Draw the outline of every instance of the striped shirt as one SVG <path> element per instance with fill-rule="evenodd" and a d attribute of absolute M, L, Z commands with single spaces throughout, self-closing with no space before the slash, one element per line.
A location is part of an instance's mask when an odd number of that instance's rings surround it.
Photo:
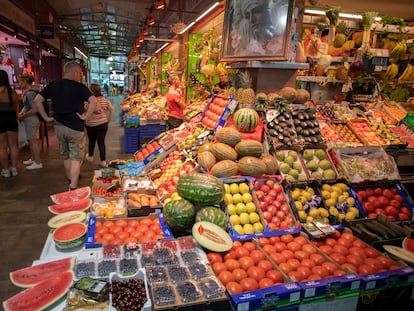
<path fill-rule="evenodd" d="M 103 96 L 99 96 L 97 97 L 96 98 L 96 106 L 94 111 L 92 115 L 85 121 L 85 125 L 90 127 L 95 126 L 97 126 L 108 122 L 107 110 L 108 112 L 112 106 L 111 102 Z"/>

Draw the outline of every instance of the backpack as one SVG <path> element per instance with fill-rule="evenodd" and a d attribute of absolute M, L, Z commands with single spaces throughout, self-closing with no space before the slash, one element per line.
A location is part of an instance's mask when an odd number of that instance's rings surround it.
<path fill-rule="evenodd" d="M 49 105 L 46 104 L 46 101 L 44 101 L 43 104 L 46 114 L 49 115 Z M 40 122 L 46 122 L 40 114 L 41 113 L 37 112 L 37 117 L 38 117 Z M 37 89 L 31 89 L 28 91 L 31 91 L 35 93 L 36 93 L 36 95 L 40 93 Z"/>

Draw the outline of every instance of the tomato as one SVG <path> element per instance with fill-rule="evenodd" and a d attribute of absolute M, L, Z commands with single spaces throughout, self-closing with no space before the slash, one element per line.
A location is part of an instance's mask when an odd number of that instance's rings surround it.
<path fill-rule="evenodd" d="M 243 248 L 247 249 L 249 252 L 249 253 L 254 250 L 256 249 L 256 247 L 254 243 L 250 242 L 246 242 L 244 243 L 243 244 Z"/>
<path fill-rule="evenodd" d="M 334 263 L 330 262 L 323 262 L 321 266 L 327 269 L 329 275 L 333 275 L 334 272 L 338 269 L 336 265 Z"/>
<path fill-rule="evenodd" d="M 102 226 L 102 222 L 98 221 L 95 223 L 95 228 L 98 228 Z"/>
<path fill-rule="evenodd" d="M 362 265 L 359 265 L 357 272 L 360 274 L 372 274 L 376 272 L 375 268 L 369 265 L 365 264 L 360 264 Z"/>
<path fill-rule="evenodd" d="M 377 250 L 371 247 L 366 247 L 364 250 L 365 254 L 367 258 L 378 258 L 376 257 L 380 256 L 380 254 Z"/>
<path fill-rule="evenodd" d="M 345 263 L 346 261 L 347 263 L 347 261 L 344 255 L 343 255 L 339 253 L 334 252 L 330 254 L 330 258 L 331 258 L 339 264 L 341 265 Z"/>
<path fill-rule="evenodd" d="M 226 284 L 226 288 L 231 294 L 236 295 L 234 294 L 239 294 L 243 292 L 243 289 L 239 283 L 232 281 L 231 281 Z"/>
<path fill-rule="evenodd" d="M 225 285 L 230 282 L 235 280 L 231 272 L 226 270 L 223 271 L 221 271 L 218 275 L 219 280 L 221 281 L 223 285 Z"/>
<path fill-rule="evenodd" d="M 296 271 L 297 269 L 301 264 L 301 263 L 298 259 L 292 258 L 290 259 L 288 259 L 287 263 L 291 266 L 292 270 Z"/>
<path fill-rule="evenodd" d="M 291 266 L 292 265 L 290 265 L 286 262 L 279 264 L 279 267 L 283 272 L 288 273 L 293 270 Z"/>
<path fill-rule="evenodd" d="M 301 250 L 299 250 L 294 253 L 294 258 L 295 258 L 301 261 L 306 258 L 309 258 L 310 254 L 305 251 Z"/>
<path fill-rule="evenodd" d="M 255 290 L 259 288 L 258 282 L 255 279 L 249 277 L 242 279 L 240 282 L 241 288 L 242 286 L 243 291 L 250 291 Z"/>
<path fill-rule="evenodd" d="M 123 228 L 116 225 L 109 227 L 109 232 L 115 235 L 119 234 L 118 233 L 123 231 Z"/>
<path fill-rule="evenodd" d="M 315 262 L 311 259 L 307 258 L 304 258 L 301 262 L 302 266 L 306 267 L 310 269 L 311 269 L 315 266 Z"/>
<path fill-rule="evenodd" d="M 265 252 L 270 255 L 271 254 L 276 252 L 275 247 L 271 245 L 265 245 L 262 247 Z"/>
<path fill-rule="evenodd" d="M 353 242 L 352 241 L 341 237 L 341 239 L 340 237 L 337 241 L 337 244 L 345 246 L 346 248 L 350 248 L 351 247 Z"/>
<path fill-rule="evenodd" d="M 272 263 L 269 261 L 265 259 L 262 260 L 257 263 L 257 266 L 261 268 L 266 272 L 273 269 L 274 268 Z"/>
<path fill-rule="evenodd" d="M 226 253 L 225 254 L 223 258 L 223 260 L 232 259 L 236 259 L 236 255 L 233 249 L 230 250 Z"/>
<path fill-rule="evenodd" d="M 232 271 L 237 268 L 240 268 L 240 262 L 235 259 L 226 259 L 224 262 L 225 265 L 228 271 Z"/>
<path fill-rule="evenodd" d="M 137 243 L 138 241 L 136 238 L 132 237 L 126 237 L 128 238 L 124 239 L 124 243 L 126 244 L 131 243 Z"/>
<path fill-rule="evenodd" d="M 128 226 L 137 227 L 139 226 L 139 221 L 135 219 L 131 220 L 128 221 Z"/>
<path fill-rule="evenodd" d="M 347 240 L 354 241 L 356 239 L 354 235 L 352 233 L 348 232 L 344 232 L 343 234 L 342 232 L 341 238 L 343 238 Z"/>
<path fill-rule="evenodd" d="M 301 273 L 304 279 L 308 278 L 312 273 L 311 269 L 305 266 L 300 266 L 297 268 L 297 272 Z"/>
<path fill-rule="evenodd" d="M 129 234 L 130 234 L 136 230 L 136 227 L 134 227 L 129 225 L 124 228 L 124 232 L 128 233 Z"/>
<path fill-rule="evenodd" d="M 337 243 L 335 239 L 331 238 L 326 238 L 325 240 L 325 244 L 330 246 L 333 247 Z"/>
<path fill-rule="evenodd" d="M 242 243 L 239 241 L 233 241 L 233 244 L 232 249 L 234 249 L 242 246 Z"/>
<path fill-rule="evenodd" d="M 233 276 L 235 281 L 240 282 L 240 281 L 248 276 L 246 270 L 239 268 L 237 268 L 233 270 L 232 273 Z"/>
<path fill-rule="evenodd" d="M 318 274 L 312 274 L 306 279 L 310 281 L 313 280 L 320 280 L 321 278 L 322 277 Z"/>
<path fill-rule="evenodd" d="M 262 260 L 265 259 L 265 255 L 262 251 L 258 250 L 253 250 L 252 252 L 251 250 L 250 256 L 254 261 L 256 265 Z"/>
<path fill-rule="evenodd" d="M 349 254 L 352 254 L 357 256 L 363 259 L 367 258 L 366 257 L 366 255 L 364 249 L 359 248 L 354 246 L 353 245 L 350 249 L 349 247 Z"/>
<path fill-rule="evenodd" d="M 315 253 L 310 255 L 310 259 L 312 259 L 315 263 L 317 265 L 321 265 L 324 261 L 325 263 L 325 259 L 321 254 Z"/>
<path fill-rule="evenodd" d="M 395 264 L 393 260 L 390 259 L 390 258 L 383 255 L 381 255 L 376 258 L 377 262 L 379 262 L 382 266 L 383 268 L 388 269 L 389 269 L 389 267 Z"/>
<path fill-rule="evenodd" d="M 294 239 L 293 235 L 291 234 L 287 234 L 280 236 L 280 241 L 286 244 L 293 241 Z"/>
<path fill-rule="evenodd" d="M 330 255 L 331 254 L 333 250 L 331 246 L 327 245 L 321 245 L 320 247 L 319 245 L 319 250 L 320 250 L 324 253 L 328 255 Z"/>
<path fill-rule="evenodd" d="M 287 273 L 288 276 L 295 280 L 299 282 L 301 282 L 304 278 L 302 274 L 303 273 L 301 273 L 297 271 L 291 271 Z"/>
<path fill-rule="evenodd" d="M 307 252 L 307 253 L 311 255 L 312 254 L 316 253 L 316 248 L 311 244 L 305 244 L 302 246 L 302 250 Z"/>
<path fill-rule="evenodd" d="M 104 221 L 102 225 L 105 227 L 109 228 L 110 227 L 115 226 L 114 222 L 107 220 L 108 221 Z"/>
<path fill-rule="evenodd" d="M 145 243 L 149 242 L 154 241 L 154 238 L 149 237 L 145 236 L 141 236 L 138 241 L 140 243 Z"/>
<path fill-rule="evenodd" d="M 262 278 L 264 278 L 266 274 L 264 270 L 260 267 L 256 266 L 252 266 L 248 268 L 247 271 L 248 276 L 254 279 L 259 282 Z"/>
<path fill-rule="evenodd" d="M 287 247 L 285 243 L 281 242 L 276 242 L 274 245 L 275 251 L 278 252 L 282 252 L 282 251 L 287 249 Z"/>
<path fill-rule="evenodd" d="M 148 232 L 148 226 L 146 225 L 140 225 L 138 226 L 134 229 L 143 233 L 144 234 L 147 230 Z"/>
<path fill-rule="evenodd" d="M 321 265 L 315 265 L 311 270 L 313 274 L 316 274 L 321 276 L 321 278 L 324 278 L 328 276 L 329 274 L 328 269 Z"/>
<path fill-rule="evenodd" d="M 107 244 L 112 244 L 112 243 L 115 238 L 115 236 L 111 233 L 106 233 L 102 235 L 102 238 L 104 242 L 102 243 Z"/>
<path fill-rule="evenodd" d="M 348 273 L 343 270 L 339 269 L 338 269 L 334 271 L 333 274 L 335 276 L 341 276 L 346 274 Z"/>
<path fill-rule="evenodd" d="M 357 267 L 358 267 L 363 263 L 363 259 L 360 257 L 356 255 L 352 254 L 351 254 L 347 256 L 346 255 L 346 259 L 348 263 L 352 264 Z"/>
<path fill-rule="evenodd" d="M 287 260 L 282 254 L 278 253 L 272 253 L 270 256 L 271 259 L 278 264 L 282 263 L 287 261 Z"/>
<path fill-rule="evenodd" d="M 112 244 L 117 245 L 122 245 L 124 244 L 123 240 L 116 237 L 115 238 L 112 242 Z"/>
<path fill-rule="evenodd" d="M 137 239 L 138 241 L 143 235 L 140 231 L 136 231 L 136 230 L 132 232 L 129 235 L 129 236 Z M 122 237 L 122 239 L 124 239 L 128 237 L 128 233 L 127 232 L 123 232 Z M 117 236 L 120 237 L 120 235 Z"/>
<path fill-rule="evenodd" d="M 103 237 L 99 234 L 95 232 L 94 237 L 94 241 L 95 241 L 102 238 Z"/>
<path fill-rule="evenodd" d="M 154 224 L 153 222 L 153 224 L 149 226 L 149 230 L 151 230 L 157 233 L 161 233 L 162 231 L 162 230 L 159 224 Z"/>
<path fill-rule="evenodd" d="M 255 265 L 254 259 L 249 256 L 244 256 L 238 260 L 240 267 L 241 268 L 246 270 L 250 267 Z"/>
<path fill-rule="evenodd" d="M 103 226 L 98 227 L 100 228 L 96 228 L 95 232 L 100 235 L 102 236 L 103 234 L 108 233 L 108 228 Z"/>
<path fill-rule="evenodd" d="M 273 245 L 278 242 L 280 242 L 280 237 L 278 236 L 271 236 L 273 237 L 269 237 L 269 242 L 272 246 Z"/>
<path fill-rule="evenodd" d="M 115 225 L 119 227 L 123 228 L 127 226 L 127 221 L 123 219 L 119 219 L 115 221 Z"/>
<path fill-rule="evenodd" d="M 284 250 L 280 253 L 287 259 L 295 258 L 294 257 L 294 253 L 292 251 L 288 250 Z"/>
<path fill-rule="evenodd" d="M 269 239 L 265 237 L 262 237 L 258 239 L 258 242 L 261 247 L 265 246 L 263 245 L 268 245 L 270 244 Z"/>
<path fill-rule="evenodd" d="M 214 264 L 214 263 L 218 262 L 222 263 L 223 262 L 223 258 L 222 258 L 221 254 L 213 252 L 209 252 L 207 255 L 208 261 L 209 259 L 210 264 Z"/>
<path fill-rule="evenodd" d="M 372 258 L 365 258 L 364 260 L 364 264 L 368 265 L 369 266 L 370 266 L 375 269 L 375 273 L 376 272 L 382 268 L 381 264 L 379 262 L 378 263 L 376 259 Z"/>
<path fill-rule="evenodd" d="M 273 284 L 282 283 L 283 281 L 283 276 L 281 272 L 273 269 L 266 272 L 266 277 L 270 279 L 275 283 Z"/>
<path fill-rule="evenodd" d="M 236 253 L 236 258 L 239 259 L 246 256 L 249 256 L 250 253 L 246 248 L 242 247 L 238 247 L 234 249 L 235 255 Z"/>
<path fill-rule="evenodd" d="M 152 220 L 150 218 L 146 217 L 144 218 L 143 218 L 139 221 L 140 225 L 144 225 L 149 226 L 153 224 Z"/>
<path fill-rule="evenodd" d="M 365 249 L 367 247 L 366 243 L 358 239 L 355 239 L 352 244 L 352 246 L 357 247 L 363 249 Z"/>
<path fill-rule="evenodd" d="M 344 268 L 346 268 L 352 270 L 353 272 L 357 272 L 358 270 L 356 266 L 350 263 L 344 263 L 340 265 Z"/>
<path fill-rule="evenodd" d="M 332 248 L 332 252 L 334 253 L 338 253 L 344 255 L 342 256 L 347 256 L 349 253 L 348 248 L 342 245 L 336 244 L 338 245 L 333 246 Z"/>
<path fill-rule="evenodd" d="M 308 243 L 307 239 L 303 236 L 298 236 L 294 238 L 294 241 L 297 243 L 302 246 Z"/>
<path fill-rule="evenodd" d="M 259 287 L 260 289 L 265 288 L 272 286 L 273 286 L 274 283 L 272 279 L 268 278 L 264 278 L 260 280 L 259 281 Z"/>
<path fill-rule="evenodd" d="M 302 246 L 298 243 L 294 241 L 287 243 L 287 248 L 293 252 L 298 251 L 296 250 L 301 250 Z"/>

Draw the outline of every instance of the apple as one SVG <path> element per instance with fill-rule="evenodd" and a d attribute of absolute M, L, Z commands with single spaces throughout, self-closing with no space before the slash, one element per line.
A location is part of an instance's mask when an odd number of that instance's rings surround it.
<path fill-rule="evenodd" d="M 279 228 L 281 229 L 279 230 L 285 230 L 289 229 L 289 225 L 286 221 L 282 221 L 280 224 Z"/>
<path fill-rule="evenodd" d="M 271 196 L 267 195 L 263 198 L 263 201 L 267 202 L 268 204 L 272 204 L 270 203 L 274 200 L 273 199 Z"/>
<path fill-rule="evenodd" d="M 267 185 L 265 184 L 261 186 L 261 191 L 262 191 L 266 194 L 268 194 L 269 190 L 270 192 L 270 187 Z"/>
<path fill-rule="evenodd" d="M 263 213 L 263 217 L 267 222 L 271 222 L 272 218 L 272 214 L 268 211 L 264 211 Z"/>
<path fill-rule="evenodd" d="M 378 214 L 374 212 L 370 213 L 368 213 L 367 217 L 370 218 L 377 218 Z"/>
<path fill-rule="evenodd" d="M 293 226 L 295 223 L 295 218 L 291 215 L 286 215 L 285 217 L 285 221 L 291 226 Z"/>
<path fill-rule="evenodd" d="M 277 216 L 273 216 L 270 222 L 271 223 L 275 224 L 278 228 L 279 228 L 281 221 Z"/>
<path fill-rule="evenodd" d="M 392 207 L 393 205 L 396 209 L 400 209 L 401 207 L 401 206 L 400 202 L 394 199 L 392 199 L 392 201 L 391 199 L 389 203 Z"/>
<path fill-rule="evenodd" d="M 290 209 L 289 205 L 285 204 L 284 204 L 280 206 L 280 210 L 286 213 L 286 214 L 289 213 L 290 213 Z"/>
<path fill-rule="evenodd" d="M 276 207 L 277 210 L 281 210 L 282 205 L 278 202 L 277 201 L 273 201 L 272 204 L 272 205 Z"/>
<path fill-rule="evenodd" d="M 275 215 L 277 217 L 281 220 L 285 220 L 284 219 L 286 215 L 285 212 L 281 211 L 277 211 Z"/>
<path fill-rule="evenodd" d="M 284 192 L 283 191 L 283 189 L 281 185 L 279 184 L 274 184 L 273 189 L 274 190 L 278 193 Z"/>
<path fill-rule="evenodd" d="M 376 210 L 375 208 L 375 213 L 383 215 L 387 216 L 386 215 L 386 214 L 383 209 L 379 208 L 377 208 Z"/>
<path fill-rule="evenodd" d="M 275 215 L 277 211 L 276 207 L 272 206 L 274 205 L 269 205 L 267 209 L 267 211 L 271 213 L 273 217 Z"/>
<path fill-rule="evenodd" d="M 276 198 L 277 202 L 282 203 L 286 202 L 286 198 L 284 194 L 285 193 L 280 193 L 278 194 L 277 194 Z"/>
<path fill-rule="evenodd" d="M 273 188 L 275 184 L 275 182 L 273 180 L 269 179 L 268 178 L 265 182 L 265 185 L 270 186 L 268 187 Z"/>
<path fill-rule="evenodd" d="M 260 206 L 260 209 L 263 211 L 267 211 L 268 207 L 268 203 L 263 201 L 261 201 L 259 202 Z"/>
<path fill-rule="evenodd" d="M 265 195 L 265 194 L 262 190 L 258 190 L 254 193 L 256 193 L 256 197 L 257 197 L 259 201 L 263 199 Z"/>
<path fill-rule="evenodd" d="M 374 191 L 374 195 L 379 197 L 380 196 L 384 195 L 383 194 L 383 190 L 380 188 L 375 188 Z"/>
<path fill-rule="evenodd" d="M 387 216 L 392 216 L 396 217 L 398 214 L 398 210 L 395 206 L 389 205 L 388 205 L 384 210 Z"/>
<path fill-rule="evenodd" d="M 270 231 L 274 231 L 278 229 L 278 225 L 274 223 L 270 222 L 268 222 L 268 228 Z"/>
<path fill-rule="evenodd" d="M 375 209 L 372 203 L 370 202 L 367 202 L 363 203 L 363 209 L 364 209 L 366 213 L 372 213 L 376 210 Z"/>
<path fill-rule="evenodd" d="M 383 195 L 389 199 L 390 200 L 394 198 L 394 195 L 390 189 L 384 189 L 383 194 Z"/>
<path fill-rule="evenodd" d="M 268 191 L 268 195 L 272 197 L 273 198 L 277 198 L 275 197 L 279 194 L 274 190 L 273 189 Z"/>

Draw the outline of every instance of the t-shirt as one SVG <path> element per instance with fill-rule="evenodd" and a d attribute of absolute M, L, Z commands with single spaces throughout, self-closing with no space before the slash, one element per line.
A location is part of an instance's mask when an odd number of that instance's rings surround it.
<path fill-rule="evenodd" d="M 183 110 L 179 105 L 178 103 L 179 103 L 182 97 L 181 96 L 176 90 L 172 89 L 171 89 L 167 92 L 166 96 L 166 99 L 168 111 L 168 115 L 182 120 L 184 119 L 184 115 Z"/>
<path fill-rule="evenodd" d="M 25 94 L 23 99 L 23 103 L 25 112 L 30 111 L 32 108 L 33 101 L 38 92 L 37 90 L 33 89 L 29 89 Z"/>
<path fill-rule="evenodd" d="M 84 102 L 87 101 L 92 94 L 88 88 L 84 84 L 68 79 L 62 79 L 60 80 L 56 80 L 47 85 L 40 93 L 45 99 L 52 99 L 51 109 L 53 112 L 53 116 L 56 121 L 74 130 L 80 131 L 84 131 L 84 121 L 76 113 L 82 114 L 84 109 Z"/>
<path fill-rule="evenodd" d="M 88 126 L 95 126 L 103 124 L 108 122 L 107 114 L 106 113 L 109 109 L 110 104 L 111 106 L 111 102 L 103 96 L 100 96 L 96 97 L 97 102 L 95 109 L 91 116 L 86 120 L 85 121 L 85 125 Z"/>

